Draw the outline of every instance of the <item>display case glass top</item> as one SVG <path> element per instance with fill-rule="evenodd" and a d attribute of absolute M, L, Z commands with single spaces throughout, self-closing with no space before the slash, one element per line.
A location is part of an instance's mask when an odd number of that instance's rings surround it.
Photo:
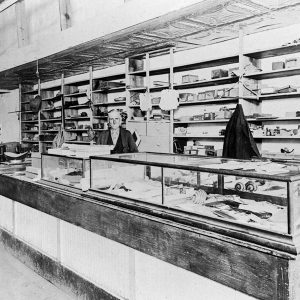
<path fill-rule="evenodd" d="M 185 155 L 174 155 L 155 153 L 134 153 L 132 154 L 120 154 L 107 156 L 91 157 L 91 190 L 104 194 L 116 196 L 127 199 L 149 204 L 187 213 L 204 216 L 209 220 L 216 219 L 226 223 L 235 223 L 278 233 L 292 234 L 296 226 L 294 219 L 295 212 L 299 212 L 298 208 L 300 184 L 300 168 L 299 164 L 276 162 L 269 160 L 240 160 L 211 157 L 204 157 Z"/>
<path fill-rule="evenodd" d="M 89 180 L 90 170 L 90 160 L 86 157 L 74 157 L 61 155 L 47 154 L 42 154 L 42 164 L 41 179 L 48 182 L 56 183 L 64 185 L 81 189 L 83 184 L 82 179 Z"/>

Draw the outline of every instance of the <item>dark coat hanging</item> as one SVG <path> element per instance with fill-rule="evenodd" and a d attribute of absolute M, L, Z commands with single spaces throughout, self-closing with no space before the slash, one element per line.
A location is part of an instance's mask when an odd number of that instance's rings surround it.
<path fill-rule="evenodd" d="M 234 112 L 227 125 L 225 133 L 223 148 L 223 157 L 227 158 L 246 159 L 257 158 L 261 158 L 259 151 L 252 135 L 247 121 L 244 115 L 243 109 L 241 104 L 237 104 L 236 108 Z"/>

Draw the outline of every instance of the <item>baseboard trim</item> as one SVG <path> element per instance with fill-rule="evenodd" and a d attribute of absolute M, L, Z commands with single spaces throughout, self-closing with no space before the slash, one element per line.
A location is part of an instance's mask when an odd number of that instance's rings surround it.
<path fill-rule="evenodd" d="M 0 228 L 0 241 L 8 252 L 9 252 L 28 267 L 63 291 L 72 296 L 76 297 L 76 299 L 93 300 L 119 300 L 119 299 L 103 290 L 62 265 L 56 261 L 38 251 L 16 238 L 6 231 Z"/>

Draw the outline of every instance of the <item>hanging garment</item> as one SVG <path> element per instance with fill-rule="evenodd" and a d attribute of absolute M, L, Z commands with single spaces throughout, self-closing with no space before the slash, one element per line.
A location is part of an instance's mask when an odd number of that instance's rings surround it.
<path fill-rule="evenodd" d="M 248 123 L 244 115 L 242 106 L 241 104 L 237 104 L 236 108 L 227 125 L 226 128 L 223 147 L 223 157 L 230 158 L 242 159 L 261 158 L 259 151 L 251 133 Z"/>
<path fill-rule="evenodd" d="M 179 97 L 179 92 L 175 90 L 166 89 L 161 91 L 161 99 L 159 105 L 159 107 L 163 110 L 170 110 L 175 109 L 178 107 L 179 103 L 178 99 Z"/>
<path fill-rule="evenodd" d="M 143 111 L 151 110 L 152 109 L 152 105 L 151 98 L 149 94 L 150 93 L 140 93 L 139 95 L 140 105 L 140 109 Z"/>

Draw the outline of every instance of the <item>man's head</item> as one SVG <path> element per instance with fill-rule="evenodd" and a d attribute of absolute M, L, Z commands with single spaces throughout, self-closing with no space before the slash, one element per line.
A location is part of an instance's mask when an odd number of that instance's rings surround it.
<path fill-rule="evenodd" d="M 114 109 L 115 110 L 111 110 L 108 114 L 108 118 L 109 124 L 112 129 L 116 129 L 120 127 L 121 125 L 121 119 L 122 121 L 121 117 L 120 112 Z"/>

